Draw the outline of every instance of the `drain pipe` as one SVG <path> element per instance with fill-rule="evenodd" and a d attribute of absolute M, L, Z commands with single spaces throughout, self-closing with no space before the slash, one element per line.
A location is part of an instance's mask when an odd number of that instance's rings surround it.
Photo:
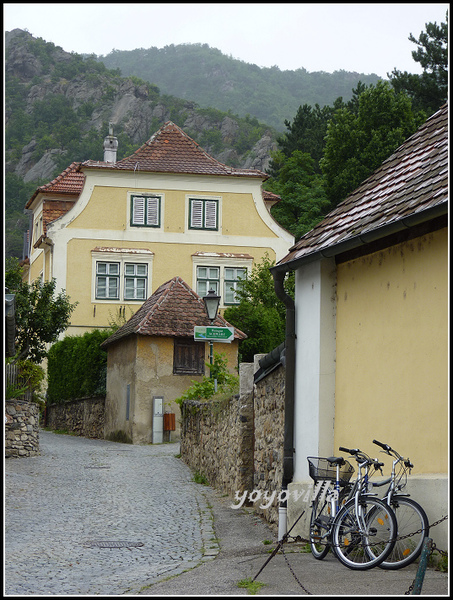
<path fill-rule="evenodd" d="M 294 301 L 286 292 L 284 288 L 285 271 L 270 269 L 274 279 L 274 288 L 277 296 L 286 306 L 285 358 L 285 403 L 284 436 L 283 468 L 282 489 L 280 497 L 278 529 L 278 538 L 279 542 L 283 538 L 287 531 L 287 489 L 293 478 L 294 468 L 293 464 L 294 444 L 293 436 L 294 422 L 294 392 L 295 358 L 295 305 Z"/>

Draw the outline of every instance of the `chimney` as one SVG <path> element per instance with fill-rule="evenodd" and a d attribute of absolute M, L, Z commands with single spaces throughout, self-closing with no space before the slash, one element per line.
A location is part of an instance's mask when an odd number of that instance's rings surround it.
<path fill-rule="evenodd" d="M 114 164 L 116 163 L 117 158 L 117 154 L 118 142 L 117 138 L 113 136 L 113 124 L 109 122 L 109 134 L 104 140 L 103 148 L 104 150 L 104 162 L 108 162 Z"/>

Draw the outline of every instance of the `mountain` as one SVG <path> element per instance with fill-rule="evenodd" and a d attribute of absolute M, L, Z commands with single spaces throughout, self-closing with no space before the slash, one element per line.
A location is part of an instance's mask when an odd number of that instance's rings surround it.
<path fill-rule="evenodd" d="M 281 131 L 285 130 L 284 120 L 293 120 L 299 106 L 306 104 L 310 105 L 331 106 L 339 96 L 346 101 L 351 99 L 353 90 L 360 81 L 366 85 L 375 84 L 380 78 L 374 74 L 368 75 L 338 70 L 332 74 L 324 72 L 309 72 L 303 68 L 291 71 L 282 71 L 276 66 L 264 68 L 235 59 L 206 44 L 182 44 L 165 46 L 162 50 L 154 47 L 129 51 L 114 50 L 106 56 L 97 57 L 107 68 L 120 70 L 123 76 L 136 76 L 157 86 L 162 92 L 195 102 L 202 107 L 213 107 L 225 111 L 231 110 L 243 117 L 249 114 Z"/>

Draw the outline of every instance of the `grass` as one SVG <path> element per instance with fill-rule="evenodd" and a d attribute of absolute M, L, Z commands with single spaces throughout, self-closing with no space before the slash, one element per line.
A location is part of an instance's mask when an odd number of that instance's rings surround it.
<path fill-rule="evenodd" d="M 204 485 L 209 485 L 209 483 L 205 475 L 202 474 L 197 471 L 196 470 L 193 476 L 193 481 L 196 483 Z"/>
<path fill-rule="evenodd" d="M 257 581 L 250 579 L 252 578 L 247 578 L 242 580 L 241 580 L 237 583 L 237 587 L 247 589 L 248 593 L 252 595 L 254 595 L 258 593 L 260 589 L 266 585 L 267 584 Z"/>

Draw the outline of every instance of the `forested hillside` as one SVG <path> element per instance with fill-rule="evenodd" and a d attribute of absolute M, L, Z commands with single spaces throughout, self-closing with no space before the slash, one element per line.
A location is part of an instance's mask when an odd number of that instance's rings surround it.
<path fill-rule="evenodd" d="M 214 107 L 220 110 L 233 112 L 243 117 L 248 114 L 280 131 L 284 131 L 284 121 L 293 118 L 299 106 L 305 104 L 331 105 L 339 96 L 348 101 L 359 81 L 367 85 L 374 84 L 379 80 L 377 75 L 338 71 L 332 74 L 324 72 L 309 72 L 303 68 L 292 71 L 281 71 L 277 66 L 266 68 L 244 62 L 223 54 L 220 50 L 210 47 L 206 44 L 183 44 L 166 46 L 161 49 L 154 47 L 129 51 L 114 50 L 106 56 L 97 57 L 110 69 L 120 69 L 123 76 L 136 76 L 158 86 L 162 92 L 196 102 L 202 107 Z M 303 56 L 299 61 L 303 65 Z"/>

